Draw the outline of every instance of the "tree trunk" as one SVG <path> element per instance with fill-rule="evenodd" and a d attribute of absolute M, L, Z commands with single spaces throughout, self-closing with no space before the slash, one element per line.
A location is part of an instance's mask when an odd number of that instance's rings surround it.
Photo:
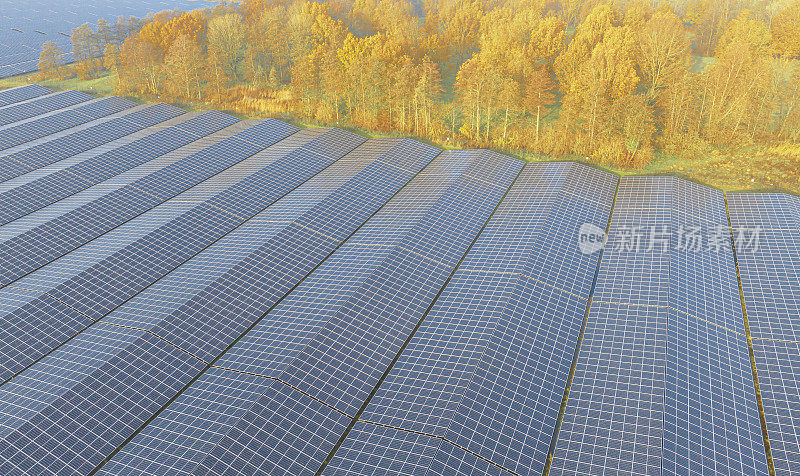
<path fill-rule="evenodd" d="M 503 139 L 504 147 L 505 147 L 507 135 L 508 118 L 509 114 L 508 113 L 509 107 L 508 103 L 506 104 L 505 113 L 504 125 L 503 134 Z"/>
<path fill-rule="evenodd" d="M 485 130 L 485 139 L 488 144 L 489 141 L 490 130 L 491 122 L 491 103 L 487 103 L 486 125 Z"/>
<path fill-rule="evenodd" d="M 476 107 L 475 111 L 476 111 L 475 115 L 476 131 L 476 139 L 479 140 L 480 138 L 480 91 L 478 88 L 476 91 L 476 97 L 475 101 Z"/>
<path fill-rule="evenodd" d="M 454 140 L 455 120 L 456 114 L 455 104 L 453 104 L 452 107 L 452 120 L 451 125 L 452 129 L 451 134 L 451 140 Z M 785 125 L 785 120 L 784 123 Z"/>
<path fill-rule="evenodd" d="M 539 138 L 540 120 L 540 115 L 541 105 L 538 105 L 537 108 L 536 129 L 536 145 L 538 149 Z"/>

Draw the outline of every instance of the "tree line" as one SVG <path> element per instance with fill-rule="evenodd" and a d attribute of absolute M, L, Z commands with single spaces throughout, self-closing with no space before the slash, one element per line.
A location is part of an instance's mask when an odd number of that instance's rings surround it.
<path fill-rule="evenodd" d="M 117 93 L 161 101 L 209 105 L 238 112 L 289 116 L 304 120 L 413 135 L 451 146 L 490 146 L 505 150 L 560 156 L 573 154 L 618 167 L 638 168 L 650 161 L 656 148 L 683 156 L 698 153 L 709 146 L 798 141 L 800 132 L 800 0 L 696 0 L 665 2 L 586 0 L 399 0 L 309 1 L 245 0 L 236 4 L 221 3 L 213 8 L 188 12 L 164 11 L 142 20 L 121 20 L 115 25 L 83 26 L 73 31 L 74 64 L 70 70 L 58 64 L 58 52 L 46 44 L 41 56 L 41 75 L 73 73 L 85 78 L 115 72 Z"/>

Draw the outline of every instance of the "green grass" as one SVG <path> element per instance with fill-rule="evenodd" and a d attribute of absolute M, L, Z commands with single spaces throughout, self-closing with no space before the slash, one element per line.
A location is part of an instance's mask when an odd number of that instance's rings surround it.
<path fill-rule="evenodd" d="M 61 80 L 51 79 L 36 81 L 29 75 L 24 75 L 0 79 L 0 89 L 4 89 L 17 86 L 28 84 L 35 82 L 45 87 L 55 90 L 79 90 L 95 96 L 110 96 L 114 95 L 114 86 L 115 74 L 106 74 L 96 79 L 86 80 L 82 80 L 76 77 Z"/>

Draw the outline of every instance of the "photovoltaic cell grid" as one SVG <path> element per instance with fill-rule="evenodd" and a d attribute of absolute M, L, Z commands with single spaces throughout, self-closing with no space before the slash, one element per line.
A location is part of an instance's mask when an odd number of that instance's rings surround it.
<path fill-rule="evenodd" d="M 218 243 L 206 259 L 219 264 L 212 271 L 200 272 L 200 268 L 211 269 L 207 262 L 188 263 L 177 272 L 192 274 L 191 286 L 176 303 L 160 304 L 159 312 L 175 313 L 190 300 L 207 299 L 201 292 L 228 293 L 234 287 L 243 295 L 230 297 L 239 308 L 236 322 L 227 322 L 227 315 L 206 311 L 200 333 L 220 331 L 226 335 L 204 336 L 203 348 L 170 330 L 176 341 L 209 359 L 217 356 L 325 257 L 349 234 L 362 223 L 439 151 L 407 140 L 392 145 L 371 158 L 358 158 L 362 148 L 375 149 L 374 145 L 388 140 L 369 141 L 329 167 Z M 204 375 L 142 433 L 103 471 L 112 474 L 122 472 L 134 474 L 146 469 L 159 472 L 189 471 L 190 464 L 196 466 L 205 454 L 202 450 L 215 442 L 207 440 L 220 432 L 212 427 L 229 407 L 223 406 L 229 399 L 223 398 L 208 422 L 198 417 L 198 411 L 187 412 L 180 410 L 189 402 L 196 402 L 194 394 L 210 385 L 219 388 Z M 116 322 L 127 325 L 142 325 L 153 313 L 151 307 L 138 306 L 134 314 L 119 316 Z M 322 229 L 326 222 L 339 223 L 339 230 L 317 235 L 300 233 L 304 230 Z M 231 282 L 240 263 L 248 263 L 248 276 L 239 279 L 247 284 L 238 284 Z M 228 371 L 220 377 L 223 381 L 250 380 L 246 375 Z M 173 432 L 172 427 L 199 429 L 191 435 L 179 435 Z M 142 456 L 152 454 L 158 448 L 158 457 L 152 460 Z M 305 223 L 300 230 L 291 230 L 301 219 Z M 246 296 L 256 290 L 260 296 Z M 223 276 L 228 267 L 230 263 L 229 277 Z M 212 274 L 204 280 L 201 274 Z M 306 222 L 303 217 L 316 217 Z M 216 340 L 216 349 L 210 348 Z M 170 294 L 178 295 L 177 289 Z"/>
<path fill-rule="evenodd" d="M 249 205 L 262 208 L 333 160 L 320 157 L 315 165 L 312 157 L 288 153 L 279 148 L 276 154 L 260 154 L 228 169 L 209 183 L 203 183 L 128 224 L 51 264 L 1 291 L 10 295 L 22 290 L 38 289 L 42 294 L 34 301 L 30 300 L 4 317 L 7 327 L 16 333 L 7 336 L 3 347 L 8 353 L 19 353 L 18 359 L 10 359 L 18 369 L 20 362 L 33 360 L 62 342 L 63 338 L 55 339 L 51 332 L 43 332 L 57 322 L 63 323 L 54 332 L 61 337 L 64 330 L 64 316 L 48 314 L 35 318 L 39 308 L 52 300 L 65 304 L 61 314 L 70 314 L 77 310 L 83 317 L 74 322 L 78 330 L 90 319 L 98 319 L 246 220 L 247 216 L 213 205 L 214 200 L 248 189 L 259 191 L 259 195 L 250 198 Z M 266 121 L 204 150 L 211 154 L 188 158 L 191 168 L 182 167 L 177 176 L 188 180 L 194 172 L 210 175 L 215 167 L 213 157 L 233 163 L 255 153 L 261 147 L 243 139 L 242 135 L 259 134 L 263 146 L 295 131 L 279 121 Z M 305 161 L 305 171 L 293 172 L 293 168 L 302 167 L 299 161 Z M 164 183 L 179 184 L 179 180 L 171 179 Z M 240 205 L 248 204 L 247 200 L 239 200 Z M 344 140 L 353 140 L 348 134 Z"/>
<path fill-rule="evenodd" d="M 204 441 L 204 439 L 215 436 L 220 430 L 213 431 L 213 426 L 219 411 L 224 413 L 231 410 L 229 400 L 225 399 L 220 401 L 221 405 L 215 408 L 213 413 L 209 413 L 209 409 L 205 409 L 207 415 L 211 414 L 211 420 L 208 424 L 211 428 L 208 430 L 200 432 L 194 436 L 198 439 L 185 439 L 172 442 L 163 450 L 168 452 L 167 456 L 175 454 L 176 451 L 183 451 L 187 452 L 186 461 L 180 460 L 174 461 L 170 458 L 162 458 L 158 463 L 163 465 L 166 462 L 175 466 L 178 462 L 182 467 L 182 471 L 190 471 L 185 468 L 190 464 L 194 466 L 205 456 L 205 453 L 199 451 L 210 443 L 214 444 L 214 441 Z M 186 399 L 181 398 L 174 404 L 178 407 L 175 409 L 170 408 L 165 414 L 165 419 L 175 419 L 182 421 L 201 422 L 199 423 L 192 423 L 203 425 L 205 430 L 206 427 L 200 419 L 194 417 L 198 410 L 187 411 L 185 416 L 180 408 L 186 406 L 188 401 L 195 401 L 192 396 L 196 388 L 202 388 L 206 382 L 202 378 L 198 383 L 188 390 L 186 395 Z M 401 170 L 408 169 L 412 164 L 408 163 L 408 159 L 403 160 L 403 154 L 396 154 L 397 156 L 390 163 L 394 162 L 394 168 Z M 228 378 L 233 379 L 243 378 L 246 374 L 235 373 L 227 371 L 230 375 Z M 429 160 L 439 151 L 434 151 L 430 149 L 425 149 L 427 157 L 425 161 Z M 359 148 L 354 151 L 352 155 L 357 156 L 363 154 L 363 148 Z M 364 185 L 363 179 L 368 177 L 364 176 L 357 182 L 352 183 L 361 189 L 360 184 Z M 136 465 L 136 458 L 131 462 L 123 462 L 123 464 L 130 465 Z M 145 445 L 140 451 L 152 451 L 152 449 L 148 450 Z M 191 446 L 189 448 L 184 449 L 177 445 Z M 158 419 L 152 424 L 158 427 Z M 408 147 L 397 148 L 402 151 Z M 374 177 L 366 182 L 368 183 L 374 180 Z M 141 455 L 137 458 L 141 461 Z M 419 165 L 415 166 L 418 170 Z M 140 461 L 139 465 L 143 464 Z M 113 468 L 119 468 L 115 466 Z M 173 470 L 176 468 L 170 468 Z"/>
<path fill-rule="evenodd" d="M 86 123 L 104 116 L 110 115 L 135 106 L 135 103 L 125 99 L 116 97 L 93 99 L 66 108 L 35 116 L 25 120 L 14 122 L 0 128 L 0 150 L 4 150 L 38 139 L 42 137 Z"/>
<path fill-rule="evenodd" d="M 277 473 L 296 474 L 316 471 L 406 340 L 520 169 L 518 160 L 472 152 L 472 163 L 461 173 L 423 173 L 376 216 L 372 227 L 369 222 L 273 311 L 217 364 L 231 369 L 253 368 L 255 374 L 278 377 L 228 431 L 200 466 L 208 471 L 248 474 Z M 432 197 L 430 186 L 417 187 L 431 180 L 443 185 Z M 454 154 L 445 152 L 431 164 L 453 159 Z M 277 338 L 293 328 L 297 329 L 285 343 Z M 286 454 L 274 450 L 288 445 L 297 449 Z M 341 276 L 342 267 L 352 268 L 353 274 Z M 384 238 L 383 228 L 394 238 L 393 244 Z M 478 180 L 474 177 L 490 177 L 494 182 Z M 427 210 L 420 210 L 419 204 L 427 204 Z"/>
<path fill-rule="evenodd" d="M 448 474 L 469 474 L 478 466 L 494 466 L 521 474 L 541 474 L 555 426 L 598 257 L 579 253 L 575 238 L 582 223 L 598 223 L 605 227 L 616 187 L 616 176 L 571 163 L 529 165 L 521 174 L 419 329 L 377 392 L 356 426 L 326 469 L 327 474 L 420 474 L 435 466 Z M 583 282 L 579 289 L 569 283 Z"/>
<path fill-rule="evenodd" d="M 604 250 L 580 351 L 552 461 L 551 474 L 687 474 L 765 474 L 767 470 L 741 307 L 738 302 L 738 288 L 722 192 L 670 177 L 622 178 L 611 223 L 609 246 Z M 700 249 L 681 248 L 686 229 L 696 230 L 702 245 Z"/>
<path fill-rule="evenodd" d="M 24 398 L 2 426 L 8 429 L 6 442 L 17 449 L 8 451 L 7 467 L 17 467 L 29 472 L 52 471 L 57 468 L 66 468 L 80 473 L 96 466 L 153 414 L 205 367 L 207 362 L 171 342 L 171 331 L 188 341 L 205 339 L 209 330 L 201 327 L 209 311 L 220 311 L 220 301 L 208 308 L 202 299 L 195 299 L 163 316 L 163 322 L 139 323 L 139 327 L 121 325 L 114 321 L 117 315 L 125 315 L 125 308 L 88 328 L 5 385 L 0 393 L 15 401 L 19 395 Z M 279 168 L 268 173 L 262 169 L 249 177 L 253 183 L 239 182 L 206 202 L 210 205 L 217 197 L 238 194 L 240 199 L 230 202 L 254 208 L 255 203 L 248 204 L 244 193 L 251 192 L 250 201 L 265 200 L 271 195 L 284 193 L 313 175 L 315 167 L 332 163 L 335 158 L 319 159 L 316 165 L 309 156 L 297 156 L 292 160 L 275 161 Z M 103 433 L 81 438 L 54 441 L 46 426 L 51 424 L 65 427 L 98 425 L 104 428 Z M 43 384 L 39 369 L 55 368 L 71 385 L 37 395 Z M 343 149 L 336 141 L 348 141 L 351 149 L 365 140 L 346 132 L 331 130 L 332 137 L 311 140 L 307 147 L 314 147 L 319 140 L 330 140 L 332 150 Z M 29 458 L 32 454 L 21 449 L 28 445 L 47 449 L 57 457 L 45 462 Z M 82 349 L 102 348 L 104 354 L 90 360 L 84 359 Z M 138 382 L 149 377 L 160 380 L 162 386 L 138 388 Z M 102 377 L 104 388 L 83 387 L 84 381 Z M 235 276 L 238 282 L 219 282 L 221 287 L 244 284 L 247 277 L 240 273 Z M 37 427 L 18 435 L 12 432 L 27 423 Z M 229 300 L 226 314 L 230 318 L 238 303 Z M 94 438 L 109 438 L 112 444 L 93 445 Z M 163 367 L 175 364 L 175 373 L 163 376 Z M 99 420 L 83 414 L 89 404 Z M 135 392 L 136 406 L 130 407 L 131 392 Z M 157 253 L 144 252 L 141 257 L 159 257 Z M 165 297 L 157 294 L 151 302 L 151 306 Z M 102 396 L 85 391 L 92 388 L 102 391 Z M 160 242 L 171 243 L 169 237 L 162 236 Z M 72 394 L 76 387 L 85 388 L 83 392 Z M 162 353 L 165 344 L 171 350 L 169 354 Z M 116 415 L 124 419 L 117 422 L 111 422 Z M 150 349 L 151 342 L 158 342 L 159 346 Z M 128 369 L 136 369 L 136 374 L 129 375 Z M 124 340 L 116 336 L 121 332 L 125 334 Z M 213 225 L 214 217 L 207 217 Z M 185 223 L 190 226 L 203 223 Z M 210 291 L 202 288 L 198 293 Z M 180 349 L 178 355 L 171 351 Z"/>
<path fill-rule="evenodd" d="M 263 163 L 253 160 L 251 164 L 244 163 L 231 166 L 208 183 L 203 183 L 161 206 L 119 227 L 1 290 L 0 295 L 23 304 L 3 315 L 3 337 L 0 353 L 19 356 L 9 360 L 0 374 L 4 380 L 17 370 L 67 339 L 94 319 L 98 319 L 195 253 L 199 244 L 213 242 L 213 236 L 204 235 L 198 230 L 189 243 L 164 240 L 164 230 L 181 225 L 179 217 L 198 204 L 199 188 L 207 195 L 220 192 L 229 186 L 258 170 Z M 288 128 L 282 132 L 278 122 L 278 128 L 258 127 L 266 139 L 273 134 L 275 140 L 293 131 Z M 209 160 L 195 162 L 195 168 L 207 176 L 213 174 L 218 165 Z M 180 162 L 181 156 L 175 152 L 161 157 L 166 161 L 161 167 Z M 39 310 L 53 301 L 63 304 L 57 311 L 39 314 Z M 106 197 L 89 189 L 81 201 L 101 200 Z M 91 220 L 75 221 L 76 231 L 70 232 L 79 235 L 80 227 Z M 194 147 L 188 146 L 177 150 L 185 157 Z M 240 123 L 224 136 L 251 126 L 239 127 Z M 235 160 L 232 144 L 228 143 L 226 148 Z M 185 168 L 180 176 L 186 179 L 192 178 Z M 103 219 L 102 209 L 93 208 L 93 212 Z M 106 221 L 116 217 L 121 223 L 125 217 L 111 215 Z M 213 147 L 207 138 L 201 140 L 205 146 Z M 0 237 L 2 232 L 15 224 L 0 228 Z M 215 143 L 225 143 L 224 137 L 220 137 Z M 136 205 L 127 205 L 136 212 Z M 115 207 L 109 206 L 110 211 L 118 211 Z M 191 199 L 182 202 L 181 196 Z"/>
<path fill-rule="evenodd" d="M 10 212 L 0 235 L 7 266 L 0 291 L 0 367 L 0 472 L 6 474 L 89 473 L 101 464 L 103 474 L 312 474 L 323 468 L 331 474 L 540 474 L 555 443 L 552 472 L 748 474 L 767 473 L 724 200 L 722 193 L 670 177 L 624 178 L 614 210 L 610 242 L 597 269 L 598 253 L 581 254 L 576 238 L 583 223 L 605 228 L 618 178 L 570 162 L 528 165 L 483 151 L 446 151 L 428 165 L 438 150 L 401 138 L 365 141 L 339 130 L 300 130 L 276 121 L 237 121 L 162 105 L 137 106 L 116 98 L 76 101 L 79 95 L 26 86 L 0 92 L 0 136 L 10 145 L 0 152 L 0 196 L 24 208 Z M 738 247 L 745 299 L 755 310 L 750 323 L 776 470 L 791 473 L 799 460 L 795 409 L 798 405 L 796 318 L 799 206 L 794 196 L 731 194 L 733 228 L 760 226 L 770 248 L 747 255 Z M 596 271 L 598 278 L 561 430 L 553 434 Z M 615 235 L 666 244 L 634 253 L 611 249 Z M 691 251 L 682 248 L 694 228 L 715 250 Z M 91 180 L 62 188 L 64 170 L 84 173 Z M 668 237 L 641 236 L 645 227 L 664 227 Z M 182 135 L 195 120 L 194 136 Z"/>
<path fill-rule="evenodd" d="M 207 112 L 104 153 L 89 157 L 43 176 L 35 177 L 30 181 L 25 181 L 23 176 L 18 181 L 11 180 L 2 184 L 10 186 L 0 188 L 0 224 L 4 224 L 101 182 L 127 170 L 201 138 L 236 122 L 235 118 L 214 111 Z"/>
<path fill-rule="evenodd" d="M 15 87 L 3 90 L 0 90 L 0 107 L 24 101 L 52 93 L 52 91 L 37 84 L 30 84 L 32 85 L 27 85 Z"/>
<path fill-rule="evenodd" d="M 87 94 L 77 91 L 66 91 L 62 92 L 57 92 L 34 98 L 14 104 L 0 107 L 0 127 L 27 119 L 71 106 L 89 101 L 93 98 Z"/>
<path fill-rule="evenodd" d="M 742 238 L 737 245 L 737 256 L 745 304 L 753 345 L 755 363 L 766 422 L 766 428 L 776 474 L 800 474 L 800 349 L 800 201 L 797 197 L 781 194 L 764 194 L 736 193 L 727 195 L 731 224 L 737 236 Z M 755 246 L 746 242 L 746 236 L 758 238 Z"/>
<path fill-rule="evenodd" d="M 62 160 L 171 119 L 185 112 L 167 104 L 156 104 L 134 107 L 87 124 L 88 127 L 78 127 L 34 141 L 3 151 L 0 157 L 0 182 L 11 179 L 42 167 L 50 165 Z"/>
<path fill-rule="evenodd" d="M 258 152 L 264 147 L 285 137 L 296 130 L 292 127 L 276 121 L 266 121 L 198 151 L 190 143 L 113 178 L 114 183 L 102 182 L 40 211 L 46 218 L 38 221 L 34 213 L 0 228 L 0 265 L 4 277 L 0 284 L 7 284 L 160 204 L 180 193 L 210 178 Z M 261 134 L 263 144 L 256 143 L 244 137 L 248 132 Z M 56 242 L 46 237 L 55 235 L 65 236 Z M 189 239 L 195 239 L 202 234 L 198 228 Z M 226 213 L 224 220 L 234 219 L 233 215 Z M 7 228 L 14 228 L 10 233 L 1 233 Z M 174 151 L 184 152 L 174 157 Z M 33 221 L 36 226 L 24 226 Z M 221 213 L 217 210 L 205 213 Z"/>

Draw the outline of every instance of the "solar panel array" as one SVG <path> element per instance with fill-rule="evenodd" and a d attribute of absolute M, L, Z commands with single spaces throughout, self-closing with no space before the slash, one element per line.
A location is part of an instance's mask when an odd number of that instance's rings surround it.
<path fill-rule="evenodd" d="M 38 69 L 38 62 L 43 43 L 48 41 L 53 42 L 66 53 L 62 59 L 67 62 L 73 61 L 71 38 L 72 29 L 87 23 L 96 30 L 97 21 L 102 18 L 113 24 L 119 16 L 143 18 L 149 14 L 164 10 L 180 9 L 185 11 L 204 7 L 191 0 L 118 0 L 113 2 L 90 0 L 27 0 L 23 2 L 3 2 L 0 18 L 0 78 L 34 71 Z"/>
<path fill-rule="evenodd" d="M 443 151 L 408 139 L 366 139 L 339 129 L 300 129 L 276 120 L 239 120 L 217 112 L 186 112 L 164 104 L 138 106 L 118 98 L 96 100 L 30 86 L 0 92 L 0 229 L 0 474 L 268 474 L 307 475 L 748 474 L 793 474 L 800 471 L 800 379 L 800 200 L 783 194 L 728 194 L 672 177 L 620 177 L 575 162 L 529 164 L 485 150 Z"/>

